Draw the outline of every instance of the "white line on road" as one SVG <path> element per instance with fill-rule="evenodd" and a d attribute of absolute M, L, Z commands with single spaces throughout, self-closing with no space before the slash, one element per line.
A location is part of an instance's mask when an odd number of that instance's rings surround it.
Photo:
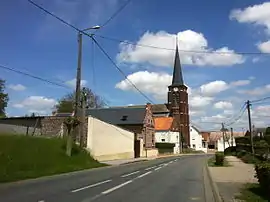
<path fill-rule="evenodd" d="M 174 162 L 175 162 L 179 159 L 175 159 Z"/>
<path fill-rule="evenodd" d="M 150 167 L 145 169 L 146 171 L 154 168 L 158 166 L 152 166 L 154 167 Z"/>
<path fill-rule="evenodd" d="M 169 163 L 165 164 L 164 163 L 163 167 L 167 166 L 168 164 Z"/>
<path fill-rule="evenodd" d="M 153 172 L 151 171 L 149 171 L 145 173 L 137 177 L 137 178 L 141 178 Z"/>
<path fill-rule="evenodd" d="M 124 175 L 120 176 L 122 177 L 126 177 L 132 175 L 133 175 L 140 172 L 141 171 L 137 171 Z"/>
<path fill-rule="evenodd" d="M 163 167 L 159 167 L 154 170 L 156 171 L 162 168 Z"/>
<path fill-rule="evenodd" d="M 120 188 L 132 182 L 132 180 L 130 180 L 126 182 L 116 186 L 112 188 L 102 192 L 102 194 L 107 194 Z"/>
<path fill-rule="evenodd" d="M 103 181 L 95 184 L 90 185 L 77 189 L 70 191 L 73 193 L 84 190 L 85 189 L 91 188 L 99 185 L 107 183 L 113 181 L 111 180 L 105 180 L 107 181 Z"/>

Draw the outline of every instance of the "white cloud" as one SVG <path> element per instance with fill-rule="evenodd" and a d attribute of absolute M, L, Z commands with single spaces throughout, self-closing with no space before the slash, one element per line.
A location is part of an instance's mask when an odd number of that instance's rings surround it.
<path fill-rule="evenodd" d="M 56 100 L 51 98 L 47 98 L 43 96 L 31 96 L 23 100 L 19 103 L 14 104 L 13 107 L 18 108 L 25 109 L 29 111 L 30 112 L 42 112 L 42 114 L 46 114 L 43 112 L 46 112 L 47 114 L 50 113 L 53 107 L 57 102 Z"/>
<path fill-rule="evenodd" d="M 268 40 L 268 41 L 260 43 L 257 44 L 258 49 L 262 52 L 265 53 L 270 53 L 270 40 Z"/>
<path fill-rule="evenodd" d="M 76 88 L 76 80 L 74 77 L 74 79 L 64 82 L 69 86 L 73 88 Z M 85 80 L 81 80 L 81 87 L 85 87 L 87 83 L 87 81 Z"/>
<path fill-rule="evenodd" d="M 147 32 L 143 35 L 135 45 L 124 43 L 120 43 L 120 52 L 117 56 L 118 62 L 143 63 L 147 62 L 153 65 L 158 66 L 172 66 L 173 64 L 175 52 L 175 46 L 176 34 L 170 34 L 164 31 L 160 31 L 156 33 Z M 178 33 L 178 43 L 180 52 L 181 62 L 183 64 L 195 65 L 202 66 L 208 65 L 213 66 L 229 66 L 243 63 L 244 59 L 241 55 L 235 54 L 233 50 L 231 50 L 227 47 L 223 47 L 219 49 L 215 50 L 209 49 L 207 40 L 202 33 L 198 33 L 194 31 L 190 30 L 186 30 Z M 196 53 L 191 51 L 200 51 L 204 52 L 209 51 L 222 53 L 224 54 L 218 54 Z M 142 44 L 148 46 L 161 47 L 164 49 L 145 47 L 139 45 Z"/>
<path fill-rule="evenodd" d="M 207 97 L 199 95 L 195 95 L 197 96 L 192 96 L 189 101 L 190 106 L 191 108 L 200 109 L 207 106 L 212 102 L 214 98 L 212 97 Z"/>
<path fill-rule="evenodd" d="M 237 92 L 241 94 L 251 95 L 255 96 L 256 95 L 261 95 L 268 94 L 270 91 L 270 84 L 260 87 L 257 87 L 253 89 L 247 90 L 238 90 Z"/>
<path fill-rule="evenodd" d="M 225 101 L 219 101 L 221 102 L 216 102 L 214 105 L 215 108 L 218 109 L 229 109 L 233 108 L 233 106 L 231 102 Z"/>
<path fill-rule="evenodd" d="M 232 82 L 229 84 L 232 86 L 244 86 L 249 84 L 252 82 L 249 80 L 240 80 Z"/>
<path fill-rule="evenodd" d="M 270 2 L 266 2 L 261 4 L 250 6 L 246 8 L 242 9 L 236 9 L 232 11 L 230 15 L 230 19 L 235 19 L 240 23 L 249 23 L 257 25 L 259 25 L 265 28 L 266 33 L 269 35 L 270 33 L 270 11 L 269 13 L 270 7 Z M 257 45 L 258 49 L 262 52 L 269 53 L 270 51 L 270 41 L 265 41 L 267 42 L 261 42 L 257 43 Z"/>
<path fill-rule="evenodd" d="M 258 57 L 254 57 L 253 59 L 252 57 L 252 62 L 255 63 L 259 62 L 260 60 L 260 58 Z"/>
<path fill-rule="evenodd" d="M 264 3 L 252 6 L 250 6 L 244 9 L 234 9 L 230 14 L 230 19 L 236 19 L 238 22 L 243 23 L 251 23 L 264 26 L 266 29 L 270 30 L 270 11 L 269 13 L 270 7 L 270 2 L 266 2 Z"/>
<path fill-rule="evenodd" d="M 217 80 L 218 81 L 213 81 L 206 84 L 200 86 L 201 93 L 204 95 L 208 95 L 209 96 L 214 95 L 223 91 L 227 90 L 229 87 L 229 86 L 225 81 Z"/>
<path fill-rule="evenodd" d="M 167 92 L 168 86 L 172 80 L 172 76 L 166 73 L 161 73 L 144 71 L 140 71 L 134 73 L 127 76 L 128 80 L 124 80 L 118 83 L 117 83 L 115 87 L 125 91 L 129 91 L 131 90 L 136 91 L 136 89 L 127 81 L 130 80 L 134 85 L 135 83 L 136 87 L 144 92 L 153 94 L 153 95 L 156 99 L 160 100 L 164 99 L 167 95 Z"/>
<path fill-rule="evenodd" d="M 7 87 L 15 91 L 23 91 L 27 88 L 21 84 L 17 84 L 13 85 L 15 84 L 11 84 Z"/>

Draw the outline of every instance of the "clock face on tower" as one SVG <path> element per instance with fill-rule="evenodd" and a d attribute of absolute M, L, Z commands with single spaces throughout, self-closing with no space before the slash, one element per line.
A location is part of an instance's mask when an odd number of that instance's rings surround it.
<path fill-rule="evenodd" d="M 178 90 L 177 86 L 176 88 L 175 86 L 173 89 L 174 92 L 177 92 Z"/>

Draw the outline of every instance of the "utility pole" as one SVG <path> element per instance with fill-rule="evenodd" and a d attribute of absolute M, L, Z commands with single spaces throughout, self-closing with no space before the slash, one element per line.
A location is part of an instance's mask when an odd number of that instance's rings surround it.
<path fill-rule="evenodd" d="M 81 118 L 79 130 L 80 138 L 80 147 L 85 147 L 85 141 L 84 143 L 85 137 L 85 114 L 86 106 L 87 96 L 87 92 L 85 88 L 82 89 L 81 102 L 81 114 L 80 112 Z"/>
<path fill-rule="evenodd" d="M 233 144 L 234 140 L 233 142 L 234 138 L 233 133 L 233 128 L 231 128 L 231 146 L 235 146 Z"/>
<path fill-rule="evenodd" d="M 248 117 L 249 125 L 250 139 L 251 149 L 253 156 L 254 154 L 254 147 L 253 142 L 252 127 L 251 120 L 250 107 L 251 105 L 249 100 L 248 99 L 246 103 L 247 105 Z"/>
<path fill-rule="evenodd" d="M 74 116 L 77 120 L 79 117 L 79 110 L 80 106 L 79 105 L 81 97 L 81 89 L 80 91 L 81 85 L 81 69 L 82 51 L 82 34 L 80 31 L 78 34 L 78 59 L 77 63 L 76 80 L 76 84 L 75 97 L 74 112 Z M 76 136 L 80 135 L 80 131 L 79 129 L 81 124 L 79 124 L 79 127 L 74 128 L 73 131 L 73 137 L 76 142 Z M 79 137 L 80 139 L 80 136 Z"/>
<path fill-rule="evenodd" d="M 225 130 L 224 123 L 222 123 L 222 128 L 221 128 L 223 139 L 223 148 L 225 152 Z"/>

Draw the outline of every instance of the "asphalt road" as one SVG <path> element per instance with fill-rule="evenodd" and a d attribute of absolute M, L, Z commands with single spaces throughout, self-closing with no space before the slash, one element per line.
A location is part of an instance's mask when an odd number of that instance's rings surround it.
<path fill-rule="evenodd" d="M 55 176 L 9 184 L 4 184 L 0 185 L 0 202 L 91 202 L 147 202 L 173 202 L 177 201 L 186 202 L 192 201 L 205 202 L 210 202 L 214 201 L 209 180 L 205 172 L 205 163 L 206 155 L 191 155 L 193 156 L 171 157 L 143 162 L 133 163 L 128 165 L 114 166 Z"/>

